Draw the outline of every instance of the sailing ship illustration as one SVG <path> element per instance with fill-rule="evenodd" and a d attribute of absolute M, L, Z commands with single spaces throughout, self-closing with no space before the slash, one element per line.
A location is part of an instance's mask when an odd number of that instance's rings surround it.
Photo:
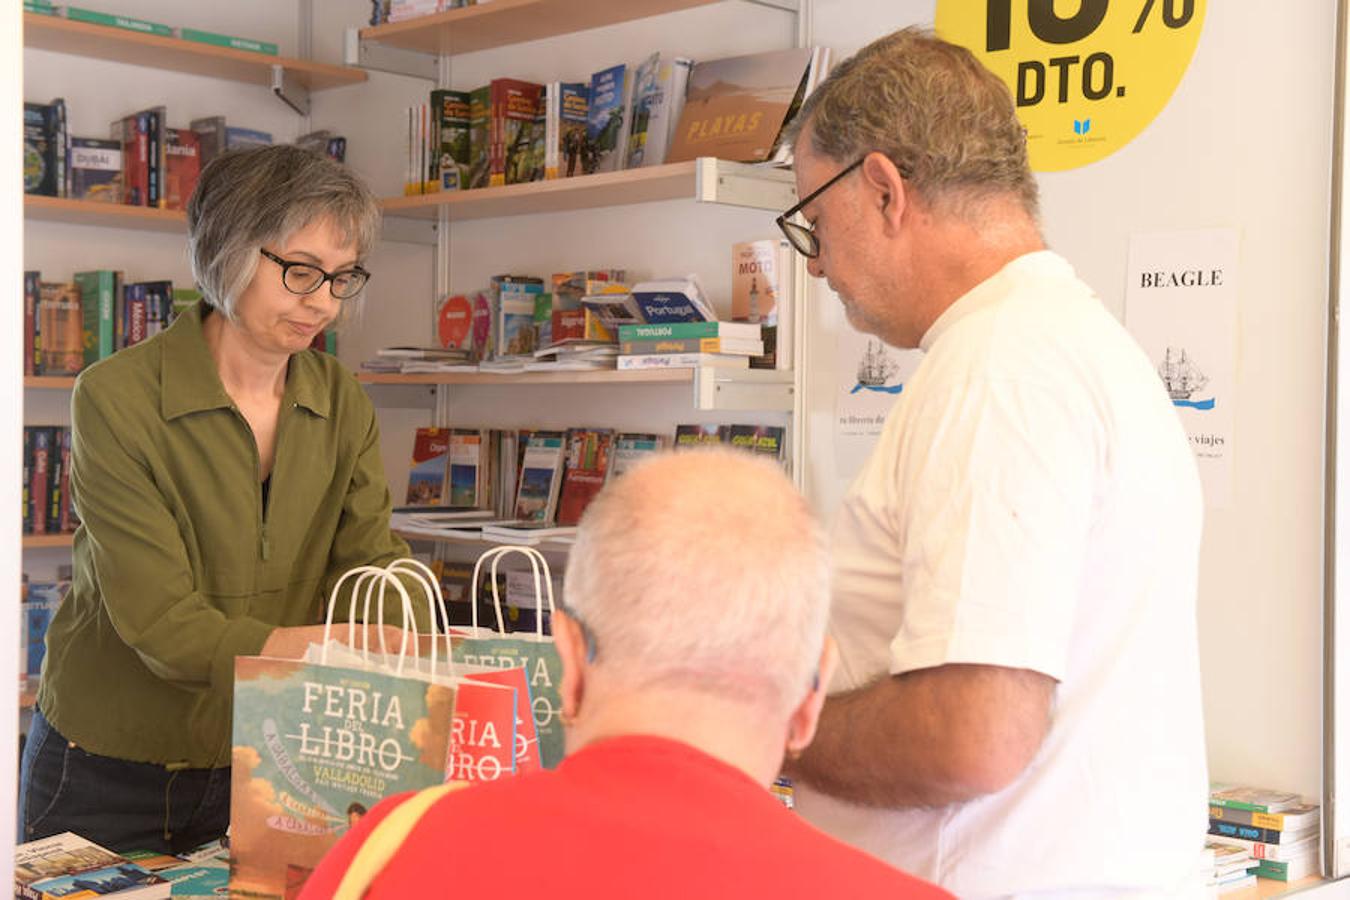
<path fill-rule="evenodd" d="M 1189 400 L 1194 392 L 1204 387 L 1210 379 L 1197 368 L 1193 361 L 1188 357 L 1184 348 L 1174 348 L 1166 347 L 1164 359 L 1157 369 L 1171 400 Z"/>
<path fill-rule="evenodd" d="M 879 340 L 868 340 L 865 350 L 858 363 L 857 374 L 858 384 L 867 387 L 880 387 L 885 385 L 889 379 L 899 371 L 899 365 L 885 353 Z"/>

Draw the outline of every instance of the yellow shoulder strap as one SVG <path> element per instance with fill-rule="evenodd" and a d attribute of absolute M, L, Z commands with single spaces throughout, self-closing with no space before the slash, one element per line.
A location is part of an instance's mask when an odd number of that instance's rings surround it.
<path fill-rule="evenodd" d="M 354 857 L 334 895 L 334 900 L 361 900 L 368 888 L 398 850 L 404 840 L 428 809 L 444 796 L 469 784 L 462 781 L 454 781 L 424 789 L 399 805 L 372 830 Z"/>

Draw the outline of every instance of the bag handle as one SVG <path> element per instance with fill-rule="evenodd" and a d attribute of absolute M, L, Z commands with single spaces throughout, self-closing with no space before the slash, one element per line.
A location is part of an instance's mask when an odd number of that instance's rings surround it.
<path fill-rule="evenodd" d="M 377 566 L 363 565 L 350 569 L 340 577 L 331 590 L 325 618 L 324 640 L 320 660 L 321 664 L 326 664 L 334 614 L 342 584 L 350 577 L 356 576 L 348 606 L 348 646 L 354 646 L 356 635 L 355 604 L 364 582 L 366 588 L 361 616 L 363 624 L 369 625 L 371 599 L 377 582 L 380 587 L 380 595 L 376 610 L 379 643 L 381 653 L 388 654 L 383 631 L 384 592 L 391 581 L 400 596 L 404 625 L 395 675 L 402 675 L 411 635 L 413 646 L 417 644 L 419 636 L 413 614 L 412 602 L 407 590 L 398 578 L 389 570 Z M 369 662 L 369 629 L 363 629 L 361 645 L 366 661 Z"/>
<path fill-rule="evenodd" d="M 454 677 L 454 665 L 452 657 L 451 640 L 448 624 L 449 617 L 445 599 L 438 579 L 432 569 L 421 561 L 411 557 L 406 557 L 394 561 L 385 568 L 388 573 L 402 573 L 414 578 L 422 588 L 428 601 L 429 621 L 429 632 L 431 636 L 431 646 L 430 661 L 432 674 L 436 672 L 438 661 L 438 635 L 444 638 L 447 669 L 450 677 Z M 445 628 L 442 632 L 437 630 L 437 611 Z"/>
<path fill-rule="evenodd" d="M 536 548 L 514 545 L 504 545 L 489 549 L 480 555 L 476 563 L 471 584 L 471 613 L 474 632 L 478 632 L 478 590 L 480 572 L 484 562 L 491 561 L 490 577 L 493 605 L 499 633 L 506 634 L 501 608 L 500 594 L 496 576 L 501 558 L 512 553 L 521 553 L 530 560 L 534 579 L 536 606 L 536 636 L 542 640 L 542 617 L 539 613 L 539 601 L 546 596 L 548 612 L 552 615 L 554 611 L 553 585 L 549 565 L 546 558 Z M 541 567 L 543 572 L 543 578 L 541 586 Z"/>

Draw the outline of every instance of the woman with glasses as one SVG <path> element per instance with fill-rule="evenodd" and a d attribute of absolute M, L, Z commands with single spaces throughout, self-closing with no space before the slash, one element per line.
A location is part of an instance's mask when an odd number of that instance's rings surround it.
<path fill-rule="evenodd" d="M 206 166 L 188 208 L 189 256 L 204 301 L 180 315 L 167 330 L 90 367 L 78 378 L 72 399 L 71 497 L 81 522 L 74 538 L 74 581 L 52 623 L 34 720 L 22 761 L 19 812 L 21 842 L 69 830 L 111 848 L 180 851 L 224 835 L 229 819 L 233 663 L 237 655 L 298 657 L 322 629 L 314 624 L 333 581 L 352 566 L 384 563 L 408 554 L 406 545 L 389 530 L 390 499 L 382 467 L 374 408 L 357 381 L 330 355 L 310 349 L 312 341 L 356 303 L 370 275 L 362 265 L 377 238 L 380 212 L 371 191 L 345 166 L 288 144 L 226 154 Z"/>

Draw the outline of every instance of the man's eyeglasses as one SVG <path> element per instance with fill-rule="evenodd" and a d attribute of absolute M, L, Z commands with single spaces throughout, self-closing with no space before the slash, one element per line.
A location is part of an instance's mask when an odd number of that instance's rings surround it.
<path fill-rule="evenodd" d="M 814 225 L 806 226 L 790 221 L 793 216 L 860 165 L 866 157 L 864 156 L 845 168 L 776 219 L 777 224 L 794 249 L 810 260 L 819 256 L 820 247 L 818 239 L 814 232 Z"/>
<path fill-rule="evenodd" d="M 260 247 L 261 254 L 281 267 L 283 284 L 291 293 L 305 295 L 315 292 L 326 282 L 331 282 L 331 295 L 339 300 L 351 299 L 361 291 L 371 277 L 371 273 L 359 266 L 330 273 L 310 263 L 286 260 Z"/>

